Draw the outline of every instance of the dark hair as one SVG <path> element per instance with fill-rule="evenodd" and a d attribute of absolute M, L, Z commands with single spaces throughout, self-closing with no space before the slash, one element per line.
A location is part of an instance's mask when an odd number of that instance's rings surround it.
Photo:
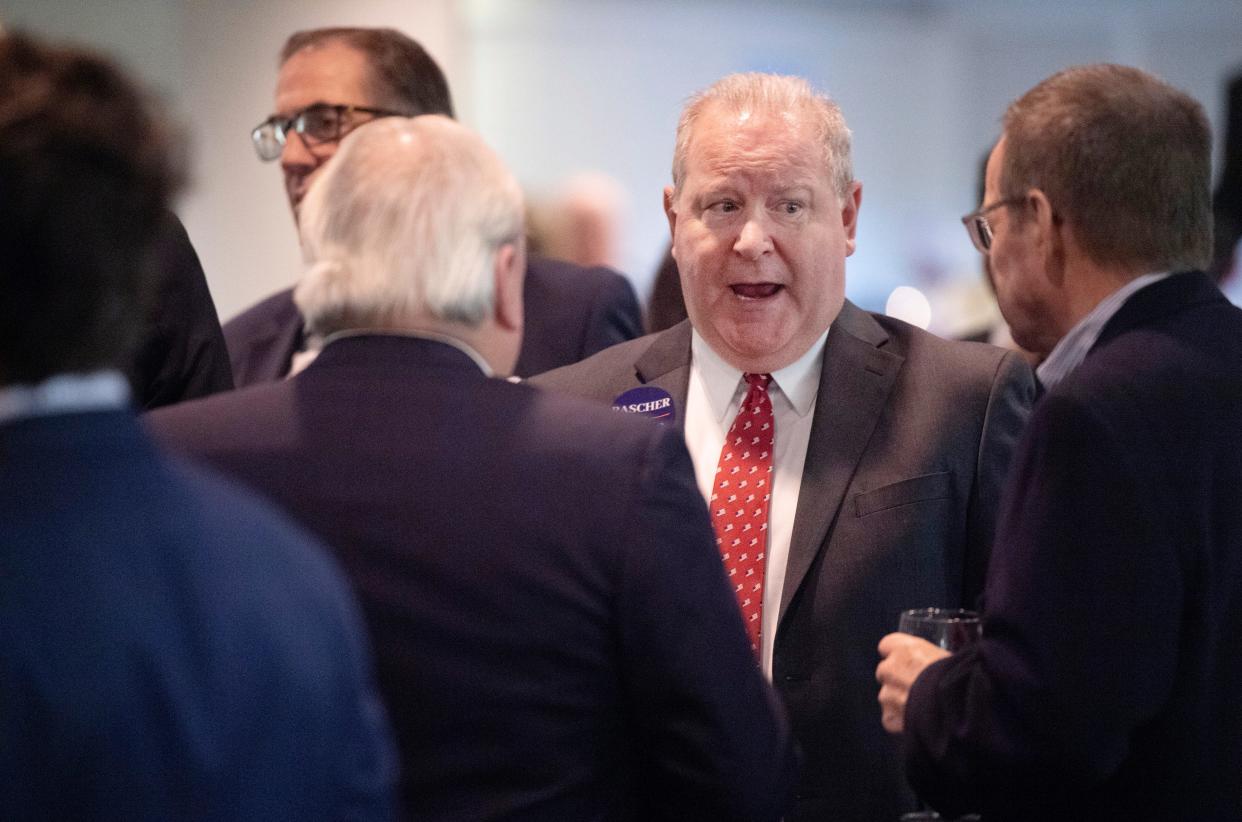
<path fill-rule="evenodd" d="M 364 54 L 372 70 L 373 92 L 389 105 L 406 109 L 407 115 L 436 114 L 454 117 L 453 108 L 447 82 L 441 68 L 417 42 L 395 29 L 379 28 L 330 27 L 296 32 L 285 43 L 280 53 L 280 65 L 284 64 L 292 55 L 307 48 L 317 48 L 333 42 L 342 43 Z"/>
<path fill-rule="evenodd" d="M 1152 271 L 1204 268 L 1213 248 L 1210 190 L 1211 132 L 1203 109 L 1194 99 L 1144 71 L 1119 65 L 1099 64 L 1066 69 L 1041 82 L 1011 105 L 1003 119 L 1006 148 L 999 182 L 1002 197 L 1020 197 L 1032 188 L 1044 191 L 1054 210 L 1066 217 L 1085 252 L 1096 262 Z"/>
<path fill-rule="evenodd" d="M 51 47 L 23 34 L 0 37 L 0 384 L 35 383 L 55 374 L 124 366 L 142 326 L 143 311 L 154 281 L 153 252 L 168 201 L 180 182 L 170 159 L 168 134 L 142 94 L 109 60 L 77 49 Z"/>

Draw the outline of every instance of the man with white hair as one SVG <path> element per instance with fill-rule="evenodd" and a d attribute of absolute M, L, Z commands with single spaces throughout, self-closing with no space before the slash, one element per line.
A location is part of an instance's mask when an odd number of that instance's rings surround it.
<path fill-rule="evenodd" d="M 149 418 L 158 437 L 269 494 L 333 547 L 358 591 L 375 646 L 379 677 L 401 748 L 405 812 L 419 819 L 525 818 L 530 819 L 777 819 L 791 796 L 795 767 L 791 740 L 776 702 L 755 667 L 716 553 L 685 449 L 673 431 L 500 379 L 515 363 L 522 336 L 523 202 L 515 180 L 477 135 L 441 116 L 374 121 L 351 133 L 303 202 L 301 226 L 309 267 L 295 295 L 306 322 L 326 339 L 321 355 L 294 378 L 156 412 Z"/>
<path fill-rule="evenodd" d="M 896 320 L 864 312 L 843 298 L 845 259 L 853 252 L 862 189 L 851 173 L 849 132 L 838 107 L 799 78 L 746 73 L 727 77 L 693 98 L 681 117 L 665 206 L 689 319 L 667 331 L 613 347 L 583 362 L 542 376 L 542 384 L 612 403 L 639 387 L 670 399 L 696 467 L 699 489 L 710 502 L 723 562 L 729 570 L 760 663 L 785 699 L 807 762 L 791 820 L 893 820 L 916 804 L 903 779 L 897 745 L 883 733 L 872 687 L 876 642 L 895 627 L 902 609 L 924 606 L 970 607 L 978 593 L 989 553 L 999 489 L 1034 390 L 1028 369 L 1017 356 L 989 346 L 945 341 Z"/>

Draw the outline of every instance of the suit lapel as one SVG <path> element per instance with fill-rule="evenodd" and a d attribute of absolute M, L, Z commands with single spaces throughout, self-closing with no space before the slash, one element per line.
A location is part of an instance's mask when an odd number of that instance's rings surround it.
<path fill-rule="evenodd" d="M 260 329 L 244 340 L 244 350 L 236 352 L 237 342 L 230 345 L 229 352 L 235 381 L 239 387 L 261 382 L 278 381 L 288 375 L 293 355 L 303 346 L 303 321 L 293 299 L 293 289 L 288 289 L 269 299 Z"/>
<path fill-rule="evenodd" d="M 839 514 L 847 490 L 890 393 L 904 357 L 882 349 L 889 336 L 869 314 L 846 302 L 831 328 L 824 349 L 823 363 L 792 535 L 780 609 L 781 620 L 826 541 L 831 526 Z"/>
<path fill-rule="evenodd" d="M 676 423 L 678 430 L 684 430 L 685 411 L 690 371 L 692 332 L 690 322 L 686 320 L 660 334 L 635 362 L 635 374 L 639 383 L 658 387 L 668 392 L 677 410 Z"/>

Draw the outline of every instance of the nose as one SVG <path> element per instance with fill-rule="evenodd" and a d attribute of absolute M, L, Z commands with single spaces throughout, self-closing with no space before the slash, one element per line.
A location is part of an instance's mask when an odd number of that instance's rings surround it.
<path fill-rule="evenodd" d="M 734 245 L 734 251 L 747 260 L 756 260 L 772 250 L 773 246 L 770 234 L 761 217 L 752 215 L 744 224 Z"/>
<path fill-rule="evenodd" d="M 280 159 L 282 168 L 285 172 L 305 172 L 311 170 L 320 163 L 320 159 L 312 154 L 298 132 L 290 130 L 285 139 Z"/>

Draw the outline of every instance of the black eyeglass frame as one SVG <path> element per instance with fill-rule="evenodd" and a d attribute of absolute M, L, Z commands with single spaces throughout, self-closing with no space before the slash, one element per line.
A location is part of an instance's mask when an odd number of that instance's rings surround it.
<path fill-rule="evenodd" d="M 337 142 L 363 123 L 350 121 L 349 115 L 355 113 L 373 115 L 373 119 L 394 116 L 404 116 L 399 112 L 387 109 L 340 104 L 314 103 L 286 117 L 272 115 L 253 129 L 251 135 L 258 157 L 265 162 L 274 161 L 280 157 L 290 132 L 296 132 L 308 147 Z M 330 111 L 335 113 L 335 127 L 331 135 L 307 134 L 307 115 L 325 113 Z"/>
<path fill-rule="evenodd" d="M 1025 198 L 1020 196 L 1000 200 L 961 217 L 962 222 L 966 229 L 975 248 L 981 253 L 986 254 L 990 252 L 993 239 L 993 232 L 986 215 L 990 212 L 999 208 L 1017 205 L 1023 202 Z"/>

